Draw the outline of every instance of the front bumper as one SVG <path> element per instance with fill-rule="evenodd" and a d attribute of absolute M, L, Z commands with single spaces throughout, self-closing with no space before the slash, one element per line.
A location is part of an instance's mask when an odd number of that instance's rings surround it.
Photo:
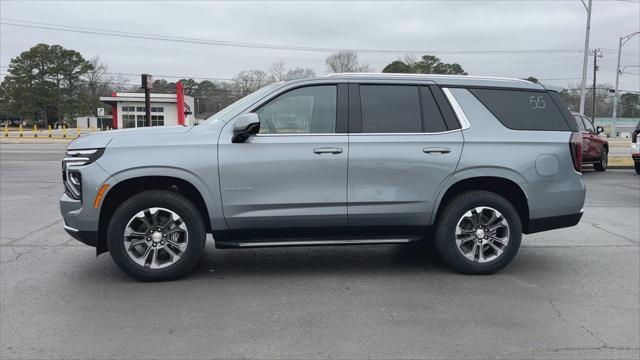
<path fill-rule="evenodd" d="M 87 245 L 94 247 L 97 245 L 98 233 L 97 231 L 81 231 L 71 227 L 64 224 L 64 228 L 67 233 L 75 239 Z"/>
<path fill-rule="evenodd" d="M 96 163 L 92 163 L 81 168 L 82 182 L 82 200 L 78 200 L 71 197 L 64 192 L 60 199 L 60 211 L 63 218 L 65 231 L 74 238 L 90 246 L 96 246 L 98 237 L 99 219 L 100 209 L 92 206 L 99 188 L 108 178 L 108 174 Z"/>

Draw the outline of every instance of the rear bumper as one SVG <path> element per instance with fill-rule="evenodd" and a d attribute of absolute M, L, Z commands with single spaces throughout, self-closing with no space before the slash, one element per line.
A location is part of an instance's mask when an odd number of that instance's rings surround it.
<path fill-rule="evenodd" d="M 530 218 L 528 226 L 522 231 L 527 234 L 535 233 L 550 230 L 574 226 L 578 224 L 583 214 L 582 209 L 579 213 L 573 214 L 556 216 L 533 219 Z"/>

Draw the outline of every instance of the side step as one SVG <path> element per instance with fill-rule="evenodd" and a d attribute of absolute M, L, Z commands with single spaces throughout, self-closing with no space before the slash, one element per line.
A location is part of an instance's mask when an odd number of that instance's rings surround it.
<path fill-rule="evenodd" d="M 368 245 L 391 244 L 395 244 L 408 243 L 422 240 L 422 237 L 406 237 L 404 238 L 384 238 L 362 239 L 338 239 L 316 240 L 301 240 L 263 241 L 258 240 L 248 241 L 215 241 L 215 246 L 222 249 L 229 248 L 249 248 L 272 247 L 286 247 L 309 246 L 319 246 L 354 245 Z"/>

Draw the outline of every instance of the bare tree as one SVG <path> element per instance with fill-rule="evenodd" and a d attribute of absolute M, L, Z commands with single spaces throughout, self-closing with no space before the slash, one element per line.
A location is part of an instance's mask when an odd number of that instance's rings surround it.
<path fill-rule="evenodd" d="M 84 110 L 96 116 L 97 108 L 103 105 L 99 100 L 99 96 L 109 96 L 114 91 L 119 91 L 126 90 L 130 87 L 126 78 L 118 74 L 110 73 L 107 65 L 99 61 L 99 57 L 95 57 L 88 62 L 93 66 L 87 73 L 82 76 L 82 94 Z"/>
<path fill-rule="evenodd" d="M 370 65 L 366 64 L 360 64 L 358 60 L 358 56 L 355 52 L 351 51 L 344 50 L 339 52 L 331 54 L 326 58 L 325 63 L 329 72 L 335 73 L 352 72 L 369 72 L 374 70 Z"/>
<path fill-rule="evenodd" d="M 406 54 L 404 60 L 404 61 L 408 66 L 413 67 L 418 62 L 417 58 L 415 54 Z"/>
<path fill-rule="evenodd" d="M 285 80 L 287 75 L 285 62 L 282 60 L 271 65 L 269 72 L 274 79 L 274 81 L 281 81 Z"/>
<path fill-rule="evenodd" d="M 286 78 L 289 78 L 295 76 L 299 76 L 308 78 L 317 76 L 314 70 L 307 68 L 303 68 L 297 67 L 294 69 L 289 69 L 286 73 Z"/>
<path fill-rule="evenodd" d="M 257 90 L 267 84 L 273 82 L 272 78 L 268 76 L 266 72 L 261 70 L 250 70 L 246 71 L 242 71 L 236 75 L 233 79 L 233 85 L 234 91 L 238 92 L 242 97 Z"/>

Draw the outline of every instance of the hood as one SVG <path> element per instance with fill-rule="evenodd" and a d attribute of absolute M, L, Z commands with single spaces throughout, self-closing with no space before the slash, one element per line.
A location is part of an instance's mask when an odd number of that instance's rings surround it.
<path fill-rule="evenodd" d="M 181 126 L 166 126 L 148 127 L 124 129 L 103 131 L 81 136 L 70 143 L 67 149 L 79 149 L 100 148 L 104 148 L 115 138 L 130 138 L 134 142 L 136 137 L 145 137 L 157 135 L 180 134 L 190 131 L 193 127 L 189 126 Z"/>

